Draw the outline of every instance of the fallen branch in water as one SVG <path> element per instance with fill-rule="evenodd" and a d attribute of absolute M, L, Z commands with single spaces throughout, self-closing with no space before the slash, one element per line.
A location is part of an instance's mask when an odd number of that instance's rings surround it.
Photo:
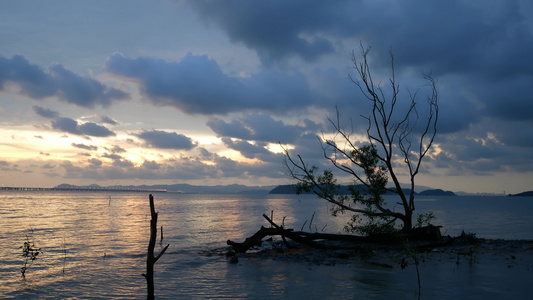
<path fill-rule="evenodd" d="M 228 240 L 227 244 L 231 246 L 236 253 L 244 253 L 254 246 L 261 246 L 262 239 L 268 236 L 281 236 L 281 237 L 289 249 L 291 247 L 286 240 L 286 237 L 296 242 L 313 248 L 326 250 L 355 249 L 359 248 L 365 244 L 373 243 L 389 245 L 394 244 L 401 245 L 407 241 L 423 240 L 430 243 L 415 246 L 416 249 L 421 248 L 429 249 L 433 247 L 442 246 L 446 243 L 442 239 L 440 232 L 440 227 L 431 225 L 424 227 L 414 229 L 408 234 L 401 234 L 394 236 L 389 235 L 363 236 L 359 236 L 348 234 L 333 234 L 313 232 L 295 231 L 292 229 L 287 229 L 274 223 L 269 217 L 263 214 L 263 217 L 270 223 L 271 227 L 267 228 L 261 226 L 259 230 L 254 234 L 241 243 Z M 329 241 L 334 242 L 345 242 L 343 243 L 328 243 Z"/>

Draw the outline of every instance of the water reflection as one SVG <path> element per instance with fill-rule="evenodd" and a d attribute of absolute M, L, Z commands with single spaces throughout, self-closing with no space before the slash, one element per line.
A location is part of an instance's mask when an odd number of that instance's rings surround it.
<path fill-rule="evenodd" d="M 405 270 L 385 269 L 365 264 L 325 266 L 258 259 L 241 259 L 238 265 L 228 264 L 224 256 L 215 255 L 207 256 L 205 250 L 224 248 L 226 239 L 241 241 L 257 231 L 261 225 L 269 226 L 262 216 L 273 211 L 275 223 L 281 224 L 285 216 L 285 227 L 313 231 L 341 232 L 350 215 L 331 218 L 327 203 L 308 195 L 298 196 L 276 195 L 187 195 L 166 193 L 155 195 L 155 204 L 159 214 L 159 225 L 164 227 L 164 244 L 170 243 L 170 248 L 156 265 L 156 293 L 159 299 L 192 298 L 207 298 L 214 295 L 230 298 L 262 299 L 275 296 L 281 298 L 313 298 L 330 299 L 351 295 L 361 298 L 388 298 L 396 296 L 410 298 L 417 293 L 415 269 L 411 266 Z M 2 223 L 0 230 L 0 298 L 143 298 L 145 294 L 145 280 L 140 274 L 144 271 L 150 219 L 148 195 L 133 193 L 82 193 L 2 192 L 0 196 L 0 216 Z M 515 199 L 473 199 L 466 197 L 441 198 L 437 197 L 418 202 L 417 212 L 433 211 L 437 217 L 436 223 L 442 224 L 449 234 L 459 233 L 463 229 L 473 231 L 481 237 L 533 238 L 532 203 Z M 512 266 L 485 261 L 471 267 L 466 263 L 446 265 L 428 260 L 421 267 L 423 290 L 422 299 L 480 295 L 492 295 L 509 296 L 503 292 L 511 289 L 518 298 L 531 275 L 531 265 L 516 264 Z M 25 282 L 21 278 L 20 269 L 22 262 L 20 246 L 30 234 L 44 253 L 27 272 Z"/>

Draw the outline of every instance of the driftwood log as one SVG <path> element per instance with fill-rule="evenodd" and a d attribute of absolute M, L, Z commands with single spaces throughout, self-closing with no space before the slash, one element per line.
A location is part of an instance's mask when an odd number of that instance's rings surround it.
<path fill-rule="evenodd" d="M 268 228 L 261 226 L 259 230 L 254 234 L 241 243 L 227 240 L 227 244 L 231 246 L 236 253 L 244 253 L 254 246 L 260 246 L 264 237 L 280 235 L 289 249 L 290 247 L 285 238 L 288 238 L 299 243 L 313 248 L 329 250 L 348 249 L 355 249 L 361 247 L 361 245 L 371 243 L 378 243 L 383 244 L 398 243 L 398 241 L 426 241 L 432 243 L 418 246 L 423 247 L 430 247 L 442 246 L 444 242 L 440 233 L 440 226 L 435 226 L 431 225 L 415 229 L 411 232 L 396 236 L 360 236 L 345 234 L 312 233 L 301 231 L 295 231 L 292 229 L 287 229 L 274 223 L 269 217 L 264 214 L 262 215 L 272 226 Z M 345 243 L 332 243 L 316 242 L 319 240 L 324 241 L 342 241 Z"/>
<path fill-rule="evenodd" d="M 344 247 L 330 246 L 315 241 L 318 240 L 340 240 L 354 242 L 361 242 L 368 239 L 364 237 L 359 236 L 336 234 L 314 233 L 299 231 L 295 231 L 292 229 L 286 229 L 276 224 L 267 216 L 263 213 L 263 217 L 270 223 L 272 227 L 266 228 L 262 226 L 255 234 L 245 240 L 244 242 L 240 243 L 229 240 L 226 242 L 233 248 L 236 253 L 244 253 L 254 246 L 260 246 L 262 239 L 268 236 L 280 235 L 283 239 L 288 238 L 296 242 L 318 249 L 339 249 Z M 289 243 L 285 242 L 289 248 Z"/>

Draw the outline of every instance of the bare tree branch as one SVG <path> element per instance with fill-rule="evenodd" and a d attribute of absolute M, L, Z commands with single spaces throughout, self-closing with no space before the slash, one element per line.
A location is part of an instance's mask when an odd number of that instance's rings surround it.
<path fill-rule="evenodd" d="M 334 169 L 352 177 L 355 184 L 364 187 L 362 196 L 359 190 L 354 189 L 351 196 L 337 194 L 338 185 L 331 171 L 326 170 L 320 175 L 317 167 L 307 165 L 300 155 L 296 161 L 291 157 L 287 148 L 282 146 L 285 153 L 285 163 L 291 177 L 297 180 L 301 188 L 315 194 L 336 206 L 332 213 L 347 211 L 361 214 L 370 218 L 382 217 L 387 225 L 397 219 L 402 220 L 405 231 L 412 229 L 412 214 L 415 209 L 414 200 L 415 178 L 420 171 L 422 161 L 435 141 L 439 113 L 437 83 L 429 73 L 422 74 L 431 91 L 426 100 L 428 108 L 423 124 L 418 124 L 421 119 L 418 110 L 417 99 L 420 89 L 413 93 L 409 92 L 408 102 L 403 112 L 399 111 L 401 107 L 400 86 L 396 80 L 394 54 L 390 52 L 391 75 L 388 81 L 390 89 L 387 93 L 380 83 L 376 84 L 373 78 L 368 57 L 370 48 L 360 44 L 361 60 L 353 51 L 351 60 L 357 75 L 357 79 L 349 74 L 349 79 L 356 85 L 364 98 L 373 105 L 369 115 L 360 115 L 368 122 L 366 130 L 368 146 L 361 146 L 352 138 L 353 126 L 349 132 L 341 124 L 342 117 L 337 107 L 335 118 L 326 117 L 333 128 L 333 138 L 327 138 L 323 135 L 320 141 L 324 157 L 330 162 Z M 398 194 L 403 211 L 394 211 L 385 206 L 381 194 L 387 190 Z M 407 193 L 402 189 L 399 174 L 408 173 L 410 188 Z M 403 159 L 404 167 L 395 164 L 398 158 Z M 390 178 L 394 188 L 385 185 Z"/>

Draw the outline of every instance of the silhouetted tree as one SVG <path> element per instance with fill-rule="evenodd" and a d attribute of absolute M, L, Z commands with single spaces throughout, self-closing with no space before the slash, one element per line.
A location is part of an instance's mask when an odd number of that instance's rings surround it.
<path fill-rule="evenodd" d="M 332 170 L 319 171 L 318 167 L 308 165 L 300 155 L 293 158 L 285 147 L 285 163 L 288 168 L 290 176 L 298 181 L 298 192 L 312 192 L 333 204 L 332 212 L 334 216 L 340 212 L 350 211 L 355 213 L 346 229 L 366 234 L 380 233 L 390 230 L 396 230 L 396 221 L 403 223 L 403 230 L 408 231 L 413 228 L 412 218 L 415 207 L 415 178 L 420 170 L 421 163 L 433 144 L 437 131 L 437 124 L 439 108 L 436 82 L 430 74 L 423 75 L 431 92 L 427 96 L 427 113 L 424 117 L 425 121 L 421 125 L 416 100 L 418 91 L 409 94 L 407 106 L 400 106 L 399 87 L 395 77 L 394 56 L 390 52 L 391 64 L 390 91 L 386 92 L 381 85 L 374 82 L 370 68 L 368 56 L 371 47 L 361 46 L 361 58 L 352 51 L 352 62 L 358 78 L 349 77 L 372 106 L 369 115 L 361 116 L 369 122 L 366 131 L 367 143 L 359 146 L 353 137 L 354 128 L 346 129 L 341 124 L 341 114 L 337 108 L 335 118 L 327 117 L 334 130 L 333 138 L 319 137 L 324 156 L 336 170 L 353 177 L 353 182 L 350 187 L 351 194 L 342 193 Z M 401 211 L 396 210 L 386 204 L 382 195 L 388 191 L 396 194 L 400 197 Z M 403 189 L 398 176 L 407 173 L 410 181 L 409 188 Z M 387 185 L 390 178 L 394 187 Z"/>

